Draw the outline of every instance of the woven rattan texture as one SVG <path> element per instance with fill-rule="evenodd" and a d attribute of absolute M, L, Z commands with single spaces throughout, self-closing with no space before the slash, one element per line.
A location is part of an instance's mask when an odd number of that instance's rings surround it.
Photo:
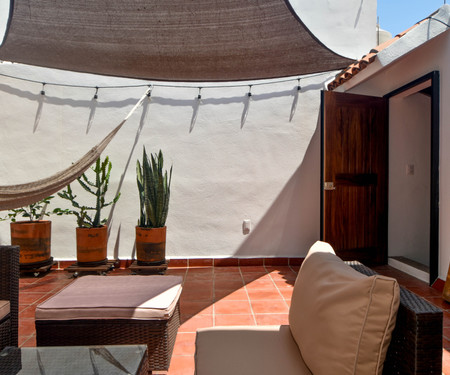
<path fill-rule="evenodd" d="M 443 313 L 440 309 L 413 293 L 401 287 L 400 290 L 400 304 L 395 327 L 384 366 L 383 374 L 442 374 L 442 335 Z M 374 271 L 357 262 L 346 262 L 356 270 L 368 276 L 375 275 Z"/>
<path fill-rule="evenodd" d="M 18 346 L 18 316 L 19 278 L 20 274 L 19 265 L 19 246 L 0 246 L 0 300 L 10 300 L 10 314 L 9 319 L 5 319 L 0 324 L 0 350 L 6 346 Z"/>
<path fill-rule="evenodd" d="M 36 320 L 36 338 L 37 346 L 62 346 L 140 344 L 148 344 L 148 355 L 149 369 L 153 371 L 160 370 L 168 370 L 180 321 L 179 303 L 176 308 L 171 318 L 167 320 L 145 320 L 107 319 L 85 320 L 45 321 Z"/>

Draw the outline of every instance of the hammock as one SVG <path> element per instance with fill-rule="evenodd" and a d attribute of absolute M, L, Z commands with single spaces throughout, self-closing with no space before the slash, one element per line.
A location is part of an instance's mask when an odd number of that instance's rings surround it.
<path fill-rule="evenodd" d="M 50 177 L 29 183 L 6 186 L 0 186 L 0 210 L 7 210 L 26 206 L 41 200 L 58 191 L 82 175 L 98 158 L 118 131 L 133 113 L 142 103 L 146 96 L 149 90 L 147 91 L 120 124 L 114 129 L 98 144 L 90 150 L 79 160 L 66 169 Z"/>

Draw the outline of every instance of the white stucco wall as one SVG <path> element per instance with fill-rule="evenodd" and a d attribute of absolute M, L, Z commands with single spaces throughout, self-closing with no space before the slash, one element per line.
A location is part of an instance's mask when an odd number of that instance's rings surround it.
<path fill-rule="evenodd" d="M 439 184 L 440 188 L 439 242 L 439 277 L 445 281 L 450 259 L 450 232 L 446 229 L 450 227 L 450 197 L 446 188 L 450 182 L 450 125 L 450 72 L 449 68 L 450 54 L 450 31 L 446 31 L 390 64 L 383 68 L 376 61 L 346 84 L 339 88 L 339 91 L 345 91 L 353 93 L 377 96 L 382 96 L 434 70 L 440 71 L 440 176 Z M 395 158 L 395 150 L 391 150 L 394 154 L 389 155 L 391 160 Z"/>
<path fill-rule="evenodd" d="M 143 145 L 150 153 L 163 149 L 167 166 L 173 164 L 172 193 L 168 219 L 167 258 L 262 257 L 304 257 L 310 245 L 319 238 L 319 186 L 320 146 L 318 130 L 320 91 L 335 72 L 301 79 L 302 88 L 293 120 L 288 121 L 296 92 L 297 81 L 252 86 L 252 99 L 246 120 L 242 127 L 242 119 L 247 103 L 248 86 L 211 88 L 202 83 L 202 101 L 195 124 L 191 125 L 198 92 L 197 87 L 154 87 L 151 103 L 147 103 L 132 116 L 102 155 L 109 155 L 113 165 L 110 187 L 111 194 L 120 188 L 122 196 L 113 211 L 108 248 L 108 257 L 128 259 L 133 256 L 134 232 L 139 210 L 135 173 L 136 159 L 141 158 Z M 99 89 L 98 100 L 93 102 L 94 89 L 45 85 L 45 96 L 39 95 L 43 85 L 0 76 L 0 168 L 3 185 L 27 182 L 47 177 L 65 168 L 97 143 L 122 120 L 147 88 Z M 372 3 L 353 0 L 344 8 L 352 13 L 352 22 L 345 22 L 328 37 L 327 46 L 342 54 L 354 48 L 354 58 L 373 46 L 374 34 L 367 33 L 365 29 L 375 30 L 375 9 Z M 142 82 L 64 72 L 13 64 L 0 64 L 0 73 L 45 82 L 97 86 L 130 85 Z M 52 256 L 57 260 L 75 259 L 75 218 L 52 216 Z M 334 7 L 318 3 L 315 12 L 327 18 L 336 19 Z M 0 243 L 9 244 L 9 222 L 0 222 Z M 252 220 L 252 229 L 249 235 L 242 235 L 242 223 L 244 219 Z M 313 11 L 308 4 L 309 14 L 302 18 L 305 22 L 314 23 Z M 50 208 L 68 205 L 59 198 L 55 198 Z M 315 27 L 317 31 L 328 29 L 330 25 L 321 22 Z M 356 23 L 353 4 L 362 10 Z M 77 188 L 77 193 L 83 197 L 83 192 Z"/>

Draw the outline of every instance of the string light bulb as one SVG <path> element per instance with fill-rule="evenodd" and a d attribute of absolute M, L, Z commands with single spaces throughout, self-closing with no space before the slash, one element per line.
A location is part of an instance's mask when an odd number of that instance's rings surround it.
<path fill-rule="evenodd" d="M 150 100 L 151 100 L 153 86 L 152 85 L 148 85 L 148 89 L 146 94 L 149 101 Z"/>
<path fill-rule="evenodd" d="M 45 87 L 46 83 L 44 83 L 46 82 L 42 83 L 42 89 L 40 93 L 40 94 L 44 96 L 45 94 Z"/>
<path fill-rule="evenodd" d="M 93 99 L 96 100 L 98 99 L 98 89 L 99 89 L 96 85 L 95 89 L 96 89 Z"/>

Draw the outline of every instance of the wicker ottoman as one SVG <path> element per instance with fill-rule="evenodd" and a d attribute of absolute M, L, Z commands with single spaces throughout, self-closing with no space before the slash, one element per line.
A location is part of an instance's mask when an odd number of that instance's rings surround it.
<path fill-rule="evenodd" d="M 151 275 L 145 276 L 134 275 L 109 277 L 101 276 L 84 276 L 75 281 L 36 308 L 36 336 L 37 346 L 63 346 L 144 344 L 148 345 L 149 370 L 168 370 L 177 332 L 180 323 L 179 299 L 182 289 L 182 277 L 176 276 Z"/>

